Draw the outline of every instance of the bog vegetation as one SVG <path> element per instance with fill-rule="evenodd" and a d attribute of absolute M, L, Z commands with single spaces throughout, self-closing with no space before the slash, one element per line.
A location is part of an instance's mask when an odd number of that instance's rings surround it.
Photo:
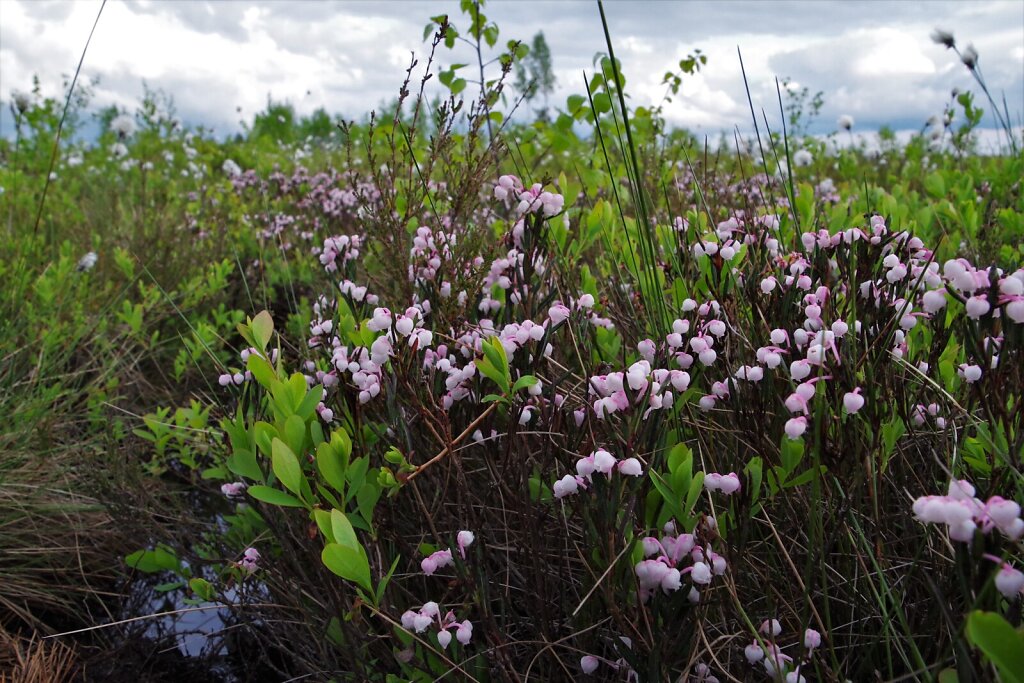
<path fill-rule="evenodd" d="M 465 1 L 461 17 L 434 17 L 395 105 L 360 122 L 297 116 L 287 104 L 271 104 L 241 136 L 222 141 L 177 123 L 169 99 L 150 92 L 135 112 L 103 112 L 98 140 L 75 141 L 88 106 L 88 87 L 74 97 L 54 156 L 64 103 L 20 93 L 12 102 L 17 138 L 0 142 L 1 304 L 0 621 L 5 666 L 30 680 L 180 679 L 390 681 L 1024 680 L 1021 621 L 1024 427 L 1024 161 L 1008 113 L 989 97 L 972 48 L 957 53 L 978 78 L 978 93 L 961 92 L 906 145 L 883 133 L 874 147 L 847 143 L 852 118 L 823 139 L 802 134 L 823 98 L 781 88 L 778 130 L 759 114 L 743 135 L 718 147 L 666 126 L 660 106 L 634 106 L 609 40 L 582 92 L 556 103 L 545 39 L 511 42 L 477 5 Z M 179 616 L 218 615 L 191 650 L 163 618 L 127 619 L 174 611 Z M 977 155 L 976 129 L 986 115 L 1004 124 L 1001 154 Z M 665 77 L 667 98 L 708 62 L 698 50 Z M 479 50 L 480 64 L 449 66 L 449 51 L 463 40 Z"/>

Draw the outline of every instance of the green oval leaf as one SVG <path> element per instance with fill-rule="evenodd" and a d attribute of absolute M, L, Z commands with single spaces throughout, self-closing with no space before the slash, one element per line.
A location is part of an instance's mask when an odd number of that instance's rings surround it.
<path fill-rule="evenodd" d="M 158 547 L 153 550 L 141 550 L 126 556 L 125 561 L 128 566 L 145 573 L 153 573 L 161 571 L 176 571 L 180 569 L 180 562 L 174 554 L 163 548 Z"/>
<path fill-rule="evenodd" d="M 260 385 L 267 389 L 271 388 L 276 380 L 276 374 L 273 368 L 267 360 L 254 353 L 249 356 L 246 366 Z"/>
<path fill-rule="evenodd" d="M 254 441 L 259 450 L 265 455 L 271 455 L 272 447 L 271 449 L 273 439 L 279 436 L 279 432 L 275 427 L 264 421 L 257 421 L 253 427 Z"/>
<path fill-rule="evenodd" d="M 193 593 L 203 600 L 210 601 L 214 598 L 216 591 L 213 585 L 207 580 L 200 578 L 194 578 L 189 581 L 189 586 Z"/>
<path fill-rule="evenodd" d="M 305 506 L 301 501 L 287 493 L 271 487 L 261 485 L 251 486 L 246 490 L 251 497 L 266 503 L 283 507 L 293 507 L 300 508 Z"/>
<path fill-rule="evenodd" d="M 361 547 L 354 530 L 353 526 L 344 513 L 337 509 L 331 510 L 331 526 L 334 539 L 337 544 L 356 549 Z"/>
<path fill-rule="evenodd" d="M 526 375 L 519 378 L 515 383 L 512 388 L 513 393 L 517 392 L 522 389 L 536 385 L 538 382 L 537 378 L 532 375 Z"/>
<path fill-rule="evenodd" d="M 313 512 L 315 522 L 323 535 L 324 535 L 328 542 L 335 542 L 331 520 L 331 514 L 327 511 L 316 507 Z"/>
<path fill-rule="evenodd" d="M 230 471 L 237 475 L 256 481 L 263 481 L 263 474 L 258 464 L 256 456 L 252 450 L 245 448 L 238 448 L 227 460 L 227 466 Z"/>
<path fill-rule="evenodd" d="M 260 350 L 265 351 L 271 339 L 274 329 L 274 325 L 270 313 L 264 310 L 255 317 L 250 324 L 253 336 Z"/>
<path fill-rule="evenodd" d="M 373 593 L 370 576 L 369 564 L 364 552 L 360 549 L 356 549 L 335 543 L 327 544 L 322 552 L 322 561 L 327 568 L 340 577 L 355 583 L 369 593 Z"/>
<path fill-rule="evenodd" d="M 305 395 L 299 405 L 294 413 L 304 421 L 308 420 L 314 415 L 316 407 L 323 398 L 324 394 L 322 385 L 318 384 L 311 388 Z"/>
<path fill-rule="evenodd" d="M 274 473 L 285 487 L 291 492 L 301 496 L 301 483 L 303 476 L 301 467 L 295 454 L 286 443 L 275 437 L 272 443 L 272 465 Z"/>
<path fill-rule="evenodd" d="M 321 475 L 328 484 L 336 490 L 339 494 L 344 495 L 346 487 L 346 466 L 330 443 L 321 443 L 317 448 L 317 466 Z"/>
<path fill-rule="evenodd" d="M 285 442 L 289 448 L 294 453 L 303 452 L 307 434 L 306 423 L 300 416 L 292 414 L 286 420 L 284 426 L 284 432 Z"/>
<path fill-rule="evenodd" d="M 966 632 L 971 643 L 982 651 L 994 665 L 1005 683 L 1024 683 L 1024 635 L 1017 631 L 999 614 L 981 611 L 974 611 L 968 616 Z"/>
<path fill-rule="evenodd" d="M 372 480 L 368 479 L 363 484 L 358 490 L 356 496 L 357 507 L 360 515 L 366 520 L 367 524 L 372 526 L 374 509 L 381 495 L 381 491 L 375 476 Z"/>

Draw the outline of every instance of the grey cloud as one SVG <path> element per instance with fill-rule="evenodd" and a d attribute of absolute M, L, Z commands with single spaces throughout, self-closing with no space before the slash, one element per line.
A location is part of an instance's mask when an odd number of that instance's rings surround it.
<path fill-rule="evenodd" d="M 227 2 L 195 1 L 144 3 L 137 0 L 130 0 L 127 4 L 134 13 L 142 15 L 151 14 L 163 17 L 174 17 L 193 30 L 205 34 L 218 34 L 243 43 L 248 37 L 248 31 L 242 26 L 242 21 L 249 4 L 238 2 Z"/>
<path fill-rule="evenodd" d="M 32 12 L 33 18 L 39 21 L 64 21 L 71 14 L 72 8 L 69 3 L 56 0 L 41 0 L 32 4 Z"/>

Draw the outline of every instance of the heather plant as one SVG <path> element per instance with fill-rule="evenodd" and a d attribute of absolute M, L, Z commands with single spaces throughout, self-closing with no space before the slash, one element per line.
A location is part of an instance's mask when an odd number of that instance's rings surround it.
<path fill-rule="evenodd" d="M 1024 282 L 1019 154 L 979 158 L 969 144 L 981 112 L 961 93 L 962 129 L 941 117 L 905 146 L 870 153 L 802 135 L 821 98 L 797 91 L 779 104 L 786 130 L 770 131 L 714 151 L 666 125 L 661 107 L 631 107 L 610 37 L 582 91 L 551 107 L 550 120 L 521 124 L 497 110 L 524 47 L 513 40 L 489 63 L 500 33 L 476 4 L 466 2 L 463 36 L 441 15 L 428 28 L 428 57 L 412 61 L 395 105 L 360 122 L 298 117 L 288 104 L 270 102 L 244 137 L 222 142 L 176 123 L 170 100 L 149 92 L 137 112 L 107 110 L 97 144 L 65 143 L 39 235 L 29 234 L 37 206 L 25 188 L 41 183 L 53 106 L 14 103 L 32 134 L 2 148 L 0 211 L 16 237 L 0 260 L 10 321 L 0 397 L 16 425 L 0 443 L 89 444 L 99 457 L 116 440 L 145 456 L 109 449 L 105 467 L 126 477 L 100 486 L 64 460 L 58 471 L 75 489 L 122 490 L 104 510 L 88 495 L 74 500 L 82 534 L 102 526 L 110 513 L 138 536 L 123 565 L 140 581 L 194 609 L 231 610 L 231 629 L 258 639 L 251 656 L 283 678 L 313 676 L 336 680 L 830 680 L 1019 678 L 1022 548 Z M 708 62 L 697 49 L 664 78 L 667 99 Z M 459 44 L 477 53 L 476 69 L 436 62 Z M 204 499 L 213 519 L 192 521 L 172 501 Z M 0 601 L 16 615 L 70 601 L 17 602 L 7 592 Z M 431 102 L 427 85 L 435 75 L 448 94 Z"/>
<path fill-rule="evenodd" d="M 586 210 L 555 192 L 506 174 L 491 185 L 490 213 L 473 206 L 451 232 L 418 227 L 410 237 L 407 289 L 371 293 L 362 283 L 373 236 L 338 236 L 326 242 L 318 260 L 337 287 L 316 301 L 304 341 L 274 344 L 271 317 L 263 312 L 240 330 L 249 347 L 240 358 L 246 368 L 220 384 L 241 395 L 239 413 L 224 425 L 233 443 L 220 475 L 231 498 L 263 509 L 273 531 L 264 576 L 279 562 L 286 576 L 296 570 L 294 524 L 304 517 L 325 569 L 341 577 L 333 611 L 306 604 L 341 650 L 329 657 L 370 677 L 390 670 L 412 678 L 453 670 L 477 678 L 533 671 L 546 677 L 584 673 L 649 679 L 753 670 L 772 677 L 889 675 L 921 670 L 953 653 L 963 676 L 980 675 L 965 650 L 960 621 L 942 615 L 1015 603 L 1021 586 L 1012 564 L 1022 525 L 1013 462 L 1021 450 L 1019 405 L 998 388 L 1020 385 L 1020 272 L 976 267 L 963 258 L 939 264 L 923 240 L 875 215 L 833 233 L 821 227 L 811 191 L 782 214 L 737 212 L 717 224 L 699 210 L 657 220 L 646 239 L 625 215 L 604 225 L 605 251 L 576 245 Z M 966 475 L 986 481 L 988 500 L 953 497 L 910 504 L 906 489 Z M 979 593 L 965 595 L 956 581 L 937 580 L 953 571 L 915 518 L 948 525 L 949 540 L 977 549 L 954 564 Z M 501 251 L 460 259 L 453 248 L 476 230 L 500 230 Z M 558 256 L 575 250 L 584 265 L 567 272 Z M 479 642 L 502 656 L 486 660 L 473 650 Z M 714 646 L 744 633 L 748 647 Z M 435 588 L 438 574 L 452 576 L 443 592 Z M 939 640 L 927 625 L 948 624 Z M 288 375 L 286 347 L 298 352 Z"/>

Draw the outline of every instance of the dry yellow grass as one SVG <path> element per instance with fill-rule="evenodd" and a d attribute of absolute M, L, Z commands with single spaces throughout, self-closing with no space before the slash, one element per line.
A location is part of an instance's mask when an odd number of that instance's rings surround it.
<path fill-rule="evenodd" d="M 0 628 L 0 683 L 63 683 L 74 680 L 78 669 L 76 654 L 72 648 L 62 643 L 43 640 L 36 636 L 29 639 L 13 636 Z"/>

